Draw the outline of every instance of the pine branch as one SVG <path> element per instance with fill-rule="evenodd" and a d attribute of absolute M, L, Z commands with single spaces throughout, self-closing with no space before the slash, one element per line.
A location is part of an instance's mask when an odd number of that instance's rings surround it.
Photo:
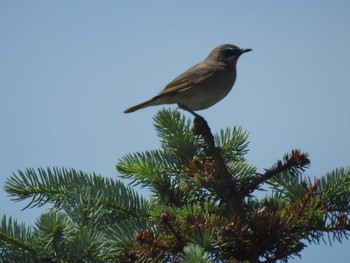
<path fill-rule="evenodd" d="M 67 258 L 72 249 L 70 242 L 72 237 L 77 231 L 74 225 L 67 215 L 61 212 L 51 211 L 50 212 L 42 214 L 36 223 L 36 227 L 34 229 L 34 233 L 37 245 L 41 247 L 40 256 L 47 259 L 54 257 L 58 262 Z"/>
<path fill-rule="evenodd" d="M 249 177 L 256 173 L 256 168 L 248 163 L 245 157 L 248 151 L 247 147 L 249 142 L 247 141 L 248 137 L 248 132 L 244 131 L 239 127 L 235 127 L 232 129 L 221 130 L 219 134 L 214 134 L 215 142 L 216 146 L 221 149 L 221 153 L 225 163 L 229 171 L 232 175 L 237 185 Z"/>
<path fill-rule="evenodd" d="M 259 174 L 256 176 L 249 178 L 243 184 L 241 192 L 242 196 L 246 196 L 258 188 L 262 183 L 267 182 L 272 180 L 272 182 L 277 181 L 278 185 L 278 180 L 277 175 L 290 176 L 297 176 L 302 172 L 309 166 L 310 162 L 309 158 L 307 153 L 304 153 L 299 150 L 292 150 L 291 154 L 287 154 L 283 157 L 283 161 L 279 160 L 272 168 L 268 170 L 263 174 Z"/>
<path fill-rule="evenodd" d="M 92 199 L 100 200 L 106 209 L 113 209 L 115 216 L 116 214 L 134 217 L 147 216 L 148 210 L 148 202 L 135 191 L 129 187 L 124 186 L 121 182 L 110 179 L 94 174 L 88 174 L 81 171 L 77 171 L 73 169 L 60 169 L 55 167 L 52 169 L 48 168 L 45 170 L 41 168 L 36 171 L 33 169 L 27 169 L 23 172 L 18 170 L 18 175 L 14 174 L 7 180 L 4 187 L 5 191 L 11 195 L 15 201 L 20 201 L 31 198 L 31 202 L 23 209 L 30 207 L 41 206 L 48 203 L 52 203 L 55 207 L 59 209 L 63 207 L 67 204 L 71 204 L 72 198 L 78 202 L 76 193 L 80 190 L 88 191 Z"/>
<path fill-rule="evenodd" d="M 116 166 L 117 169 L 121 174 L 123 178 L 130 179 L 134 182 L 131 183 L 135 185 L 140 185 L 143 187 L 148 187 L 154 191 L 156 187 L 156 183 L 163 180 L 162 176 L 164 173 L 164 171 L 171 172 L 176 172 L 180 164 L 176 162 L 175 156 L 164 151 L 158 150 L 153 150 L 149 151 L 142 153 L 128 154 L 121 159 Z"/>
<path fill-rule="evenodd" d="M 234 180 L 232 175 L 229 171 L 224 161 L 222 154 L 221 149 L 215 146 L 215 141 L 210 129 L 206 121 L 202 116 L 196 115 L 194 122 L 193 133 L 200 138 L 201 138 L 202 142 L 201 146 L 207 158 L 210 158 L 213 164 L 208 179 L 208 189 L 213 191 L 215 195 L 217 195 L 221 201 L 225 203 L 227 206 L 228 211 L 235 213 L 242 216 L 243 212 L 242 199 L 237 191 L 237 186 Z"/>
<path fill-rule="evenodd" d="M 109 225 L 107 230 L 111 235 L 116 243 L 124 243 L 129 241 L 133 239 L 136 232 L 140 230 L 141 229 L 156 232 L 156 229 L 154 225 L 154 222 L 147 221 L 143 219 L 123 219 Z"/>
<path fill-rule="evenodd" d="M 157 225 L 164 230 L 171 233 L 171 235 L 173 235 L 177 241 L 177 243 L 176 247 L 180 250 L 185 246 L 186 242 L 179 232 L 176 228 L 176 221 L 177 219 L 175 215 L 167 211 L 164 211 L 157 216 Z"/>
<path fill-rule="evenodd" d="M 315 195 L 317 191 L 320 184 L 320 179 L 317 179 L 307 190 L 303 197 L 298 203 L 297 207 L 295 208 L 290 220 L 296 220 L 304 213 L 312 198 L 316 196 Z M 321 204 L 320 202 L 316 202 L 320 205 L 319 206 L 320 208 Z M 314 204 L 314 206 L 313 208 L 317 208 Z M 315 209 L 313 209 L 314 212 Z"/>
<path fill-rule="evenodd" d="M 335 212 L 350 212 L 350 168 L 339 168 L 332 171 L 321 177 L 320 186 L 320 197 L 322 201 L 325 205 L 328 213 Z"/>
<path fill-rule="evenodd" d="M 222 156 L 226 162 L 241 161 L 248 152 L 247 148 L 249 143 L 247 140 L 248 138 L 248 134 L 245 130 L 244 132 L 241 127 L 235 127 L 232 129 L 228 128 L 220 130 L 220 133 L 214 135 L 214 140 L 217 147 L 221 149 Z"/>
<path fill-rule="evenodd" d="M 38 252 L 33 242 L 33 238 L 34 238 L 32 233 L 31 228 L 26 227 L 23 223 L 21 224 L 17 223 L 17 221 L 11 218 L 7 219 L 5 214 L 1 220 L 0 235 L 0 251 L 6 255 L 3 255 L 4 259 L 9 257 L 10 259 L 11 255 L 17 253 L 26 257 L 33 259 L 37 258 Z"/>
<path fill-rule="evenodd" d="M 191 130 L 191 120 L 181 116 L 180 112 L 169 109 L 162 109 L 157 113 L 153 119 L 154 121 L 154 126 L 157 132 L 157 134 L 161 139 L 161 145 L 163 152 L 171 156 L 172 162 L 175 162 L 179 164 L 184 164 L 196 154 L 198 150 L 197 142 L 195 137 Z"/>
<path fill-rule="evenodd" d="M 40 168 L 37 173 L 34 169 L 27 168 L 24 172 L 18 170 L 18 175 L 14 174 L 9 178 L 5 182 L 4 190 L 11 196 L 12 196 L 14 201 L 22 201 L 29 198 L 33 198 L 32 199 L 29 204 L 25 207 L 23 209 L 30 207 L 38 206 L 42 206 L 51 201 L 56 203 L 60 203 L 64 198 L 66 194 L 65 186 L 62 182 L 62 177 L 53 175 L 55 172 L 55 167 L 53 173 L 50 168 L 46 171 Z"/>
<path fill-rule="evenodd" d="M 150 187 L 154 194 L 151 204 L 122 182 L 79 171 L 58 168 L 20 171 L 9 178 L 5 185 L 6 191 L 17 201 L 32 199 L 27 208 L 52 203 L 52 210 L 42 215 L 32 230 L 4 218 L 0 230 L 0 262 L 206 262 L 275 262 L 297 256 L 305 246 L 304 241 L 318 242 L 326 235 L 340 241 L 350 234 L 350 169 L 338 169 L 313 182 L 301 175 L 310 163 L 308 155 L 295 149 L 262 174 L 258 174 L 245 158 L 247 151 L 247 133 L 240 128 L 222 130 L 219 134 L 213 135 L 205 119 L 195 113 L 194 125 L 191 131 L 191 121 L 183 117 L 177 111 L 161 110 L 154 119 L 156 131 L 161 138 L 161 149 L 128 155 L 118 163 L 117 168 L 123 176 L 142 186 Z M 265 182 L 271 186 L 272 194 L 262 198 L 254 198 L 253 191 L 261 188 Z"/>
<path fill-rule="evenodd" d="M 181 262 L 184 263 L 192 262 L 201 263 L 210 263 L 214 261 L 210 260 L 208 253 L 204 251 L 202 247 L 199 246 L 194 244 L 191 244 L 185 247 L 181 256 Z"/>

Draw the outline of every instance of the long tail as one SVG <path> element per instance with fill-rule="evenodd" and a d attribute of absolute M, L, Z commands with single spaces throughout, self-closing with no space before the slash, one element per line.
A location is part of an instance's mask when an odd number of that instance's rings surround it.
<path fill-rule="evenodd" d="M 154 102 L 154 98 L 152 98 L 146 101 L 131 107 L 126 109 L 126 110 L 122 111 L 125 113 L 130 113 L 149 106 L 156 105 L 152 102 Z"/>

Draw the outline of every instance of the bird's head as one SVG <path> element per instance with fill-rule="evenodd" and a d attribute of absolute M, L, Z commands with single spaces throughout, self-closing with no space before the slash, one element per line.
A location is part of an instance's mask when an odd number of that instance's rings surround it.
<path fill-rule="evenodd" d="M 241 54 L 251 51 L 253 49 L 243 49 L 231 44 L 224 44 L 219 46 L 212 50 L 213 51 L 209 54 L 208 59 L 213 59 L 217 61 L 226 63 L 227 64 L 231 64 L 233 61 L 236 62 Z"/>

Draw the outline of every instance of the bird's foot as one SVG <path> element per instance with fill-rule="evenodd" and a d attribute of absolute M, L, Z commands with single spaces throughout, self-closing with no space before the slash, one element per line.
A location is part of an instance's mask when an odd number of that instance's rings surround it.
<path fill-rule="evenodd" d="M 203 118 L 203 117 L 196 113 L 192 110 L 185 106 L 185 105 L 179 103 L 177 104 L 179 108 L 189 112 L 190 113 L 196 118 L 204 119 Z"/>

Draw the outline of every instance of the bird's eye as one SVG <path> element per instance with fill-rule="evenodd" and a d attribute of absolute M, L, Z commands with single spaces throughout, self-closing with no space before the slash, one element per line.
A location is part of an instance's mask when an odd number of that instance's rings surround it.
<path fill-rule="evenodd" d="M 224 50 L 225 57 L 226 56 L 232 56 L 236 54 L 236 50 L 231 48 L 228 48 Z"/>

